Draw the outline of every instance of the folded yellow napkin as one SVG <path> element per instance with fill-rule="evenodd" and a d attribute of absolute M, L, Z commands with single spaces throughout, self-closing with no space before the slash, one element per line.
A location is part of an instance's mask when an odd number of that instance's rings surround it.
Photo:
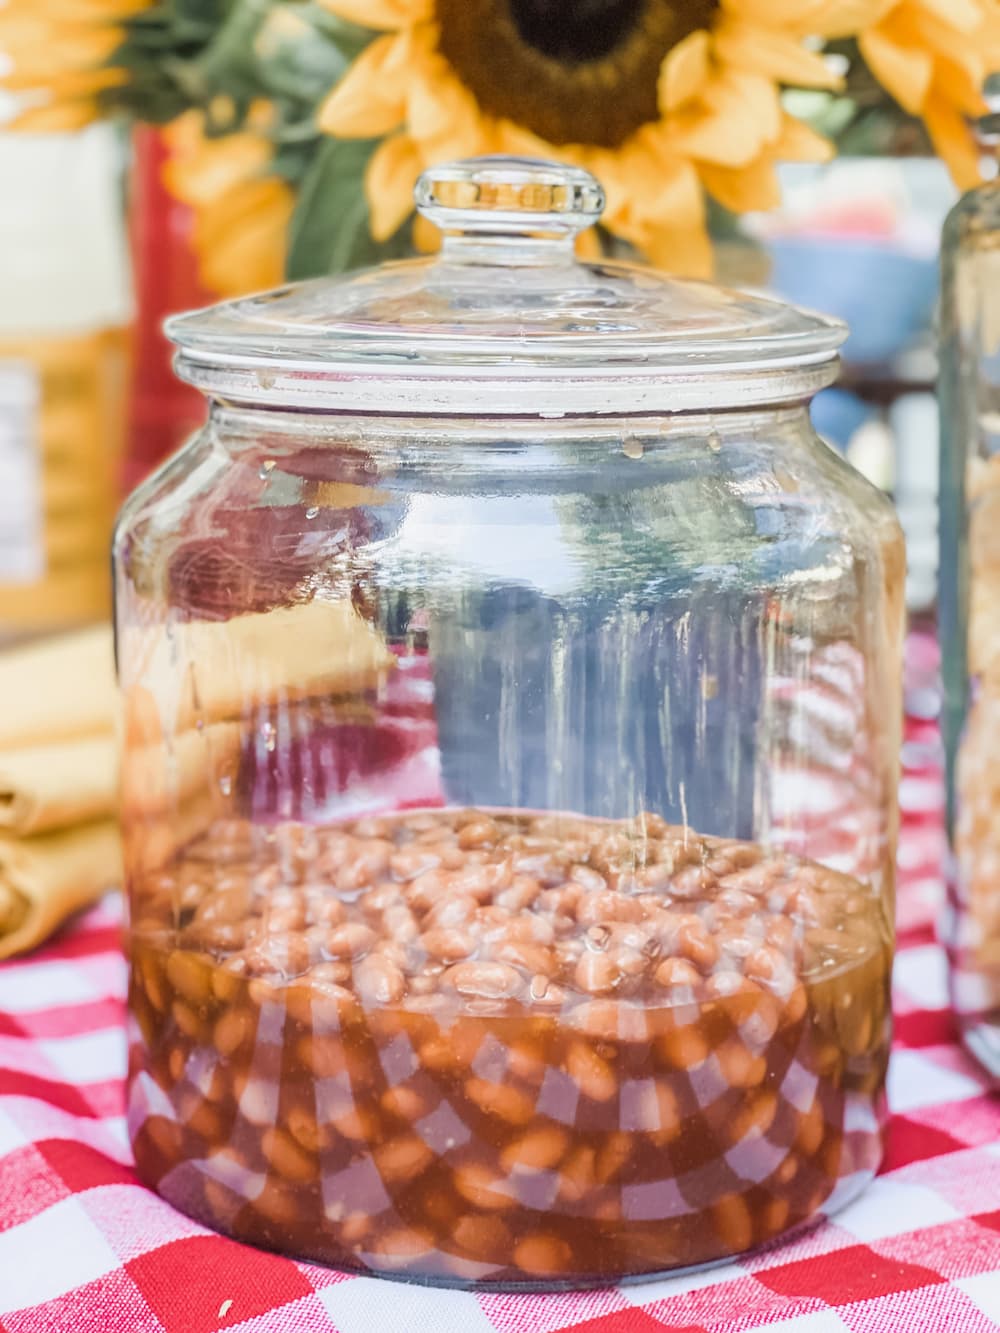
<path fill-rule="evenodd" d="M 117 823 L 112 820 L 103 820 L 32 838 L 0 840 L 0 959 L 34 948 L 52 933 L 66 918 L 121 882 L 121 852 Z"/>
<path fill-rule="evenodd" d="M 113 641 L 110 626 L 102 626 L 11 650 L 0 655 L 0 698 L 5 702 L 0 712 L 0 750 L 31 747 L 113 733 L 117 704 L 113 660 Z"/>
<path fill-rule="evenodd" d="M 37 946 L 70 915 L 122 881 L 120 839 L 114 815 L 118 803 L 117 750 L 114 734 L 117 703 L 111 627 L 106 624 L 0 653 L 0 798 L 0 959 Z"/>
<path fill-rule="evenodd" d="M 235 723 L 221 723 L 200 731 L 192 730 L 179 735 L 168 758 L 158 746 L 146 745 L 127 750 L 119 782 L 117 742 L 111 735 L 30 748 L 0 751 L 0 834 L 27 836 L 114 815 L 120 806 L 129 815 L 166 811 L 174 801 L 184 803 L 209 783 L 234 779 L 242 729 Z"/>
<path fill-rule="evenodd" d="M 117 745 L 111 733 L 58 743 L 0 751 L 0 832 L 24 836 L 66 827 L 112 815 L 117 807 Z"/>

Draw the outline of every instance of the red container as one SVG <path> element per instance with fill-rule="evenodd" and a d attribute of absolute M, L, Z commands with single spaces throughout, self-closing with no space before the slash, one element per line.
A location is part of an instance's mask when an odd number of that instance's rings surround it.
<path fill-rule="evenodd" d="M 170 152 L 159 129 L 139 126 L 134 133 L 129 226 L 136 296 L 136 322 L 125 453 L 122 474 L 123 489 L 128 492 L 186 440 L 205 420 L 205 401 L 198 392 L 172 375 L 172 348 L 162 333 L 162 323 L 168 315 L 210 303 L 216 297 L 200 285 L 191 239 L 192 218 L 190 208 L 172 197 L 163 184 L 162 171 Z"/>

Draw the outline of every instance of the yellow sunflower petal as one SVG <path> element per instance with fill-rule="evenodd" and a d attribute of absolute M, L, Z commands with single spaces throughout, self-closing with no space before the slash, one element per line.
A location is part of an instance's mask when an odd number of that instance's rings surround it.
<path fill-rule="evenodd" d="M 371 158 L 366 172 L 365 187 L 370 213 L 370 230 L 376 240 L 384 240 L 393 235 L 413 209 L 413 188 L 423 166 L 417 146 L 411 137 L 404 133 L 397 133 L 383 140 Z"/>
<path fill-rule="evenodd" d="M 976 36 L 976 45 L 990 70 L 1000 69 L 1000 9 L 994 14 L 988 15 Z"/>
<path fill-rule="evenodd" d="M 204 121 L 203 113 L 194 108 L 180 115 L 163 127 L 161 132 L 165 145 L 174 157 L 189 156 L 201 151 L 207 143 L 203 133 Z"/>
<path fill-rule="evenodd" d="M 778 89 L 771 79 L 752 72 L 736 68 L 730 68 L 706 86 L 704 96 L 706 105 L 734 119 L 741 116 L 752 120 L 759 131 L 762 140 L 770 140 L 780 131 L 782 111 Z"/>
<path fill-rule="evenodd" d="M 49 22 L 62 23 L 87 23 L 104 25 L 129 17 L 151 6 L 154 0 L 41 0 L 8 0 L 3 13 L 30 12 L 37 14 L 43 12 Z"/>
<path fill-rule="evenodd" d="M 248 129 L 256 131 L 264 136 L 278 125 L 278 116 L 275 104 L 262 98 L 252 103 L 246 115 L 245 124 Z"/>
<path fill-rule="evenodd" d="M 772 28 L 795 32 L 801 35 L 832 36 L 852 36 L 865 27 L 876 22 L 896 4 L 898 0 L 722 0 L 722 6 L 725 11 Z"/>
<path fill-rule="evenodd" d="M 665 225 L 682 230 L 698 230 L 704 223 L 704 196 L 698 176 L 691 162 L 672 153 L 661 125 L 646 126 L 628 140 L 621 150 L 593 150 L 580 154 L 579 162 L 598 177 L 604 186 L 608 201 L 601 221 L 610 231 L 643 248 L 645 238 L 650 231 Z"/>
<path fill-rule="evenodd" d="M 859 48 L 866 63 L 872 72 L 903 108 L 913 114 L 919 113 L 927 97 L 933 77 L 933 58 L 929 52 L 910 46 L 903 46 L 896 43 L 878 27 L 859 36 Z"/>
<path fill-rule="evenodd" d="M 668 113 L 676 109 L 700 93 L 709 75 L 710 69 L 711 39 L 707 31 L 697 30 L 681 41 L 668 53 L 661 68 L 658 85 L 658 101 L 661 112 Z"/>
<path fill-rule="evenodd" d="M 673 154 L 665 138 L 651 128 L 646 138 L 656 162 L 655 171 L 641 171 L 641 178 L 633 192 L 636 212 L 641 216 L 651 219 L 669 220 L 672 225 L 697 230 L 705 221 L 705 202 L 697 171 L 692 163 Z"/>
<path fill-rule="evenodd" d="M 239 133 L 212 139 L 204 138 L 200 128 L 203 124 L 201 111 L 191 110 L 167 130 L 166 139 L 171 154 L 163 168 L 163 182 L 174 196 L 192 205 L 211 205 L 228 191 L 264 171 L 271 157 L 271 147 L 265 139 L 252 133 Z"/>
<path fill-rule="evenodd" d="M 832 70 L 820 55 L 807 49 L 789 33 L 742 21 L 733 16 L 727 17 L 713 30 L 712 43 L 719 58 L 741 68 L 781 82 L 798 86 L 836 89 L 842 85 L 843 79 Z"/>
<path fill-rule="evenodd" d="M 965 67 L 947 59 L 940 59 L 936 62 L 934 85 L 937 90 L 943 93 L 954 106 L 965 115 L 974 118 L 984 114 L 987 109 L 987 104 L 981 91 L 984 79 L 971 77 Z"/>
<path fill-rule="evenodd" d="M 43 93 L 53 100 L 68 100 L 93 94 L 105 89 L 122 84 L 128 78 L 124 70 L 105 67 L 101 68 L 71 69 L 63 70 L 45 79 Z M 36 74 L 22 73 L 20 69 L 16 69 L 10 74 L 0 79 L 0 85 L 12 92 L 40 91 L 40 80 Z"/>
<path fill-rule="evenodd" d="M 595 227 L 590 227 L 577 235 L 574 247 L 577 258 L 586 261 L 599 260 L 602 256 L 602 250 L 600 241 Z"/>
<path fill-rule="evenodd" d="M 412 232 L 413 245 L 421 253 L 428 254 L 435 253 L 441 249 L 442 234 L 439 228 L 418 213 L 414 218 Z"/>
<path fill-rule="evenodd" d="M 700 114 L 688 117 L 678 116 L 672 124 L 671 140 L 677 151 L 696 160 L 713 162 L 729 166 L 742 166 L 754 160 L 762 146 L 762 137 L 748 116 L 735 124 L 726 114 Z"/>
<path fill-rule="evenodd" d="M 983 15 L 982 7 L 975 0 L 914 0 L 915 4 L 954 29 L 972 35 L 980 25 Z"/>
<path fill-rule="evenodd" d="M 641 248 L 647 259 L 654 265 L 678 276 L 694 278 L 711 278 L 713 270 L 713 255 L 711 243 L 704 228 L 677 228 L 665 226 L 647 232 L 641 243 Z"/>
<path fill-rule="evenodd" d="M 753 162 L 765 145 L 781 131 L 781 110 L 776 87 L 766 79 L 737 71 L 728 71 L 710 80 L 702 95 L 703 107 L 684 109 L 668 120 L 670 140 L 675 152 L 695 159 L 729 167 L 740 167 Z"/>
<path fill-rule="evenodd" d="M 222 192 L 211 202 L 211 206 L 200 211 L 198 221 L 199 234 L 205 246 L 213 251 L 221 251 L 231 248 L 250 230 L 256 231 L 267 226 L 273 228 L 274 219 L 283 213 L 290 192 L 284 182 L 272 176 L 257 176 L 242 181 L 239 185 Z M 270 263 L 279 267 L 284 245 L 268 258 Z"/>
<path fill-rule="evenodd" d="M 946 97 L 932 90 L 923 109 L 924 119 L 935 149 L 948 166 L 955 184 L 962 190 L 973 188 L 981 182 L 980 152 L 968 125 L 964 118 L 953 106 Z"/>
<path fill-rule="evenodd" d="M 252 290 L 273 286 L 281 280 L 294 201 L 292 188 L 273 171 L 273 145 L 266 135 L 250 129 L 213 138 L 205 134 L 205 113 L 193 109 L 171 122 L 163 131 L 169 154 L 162 177 L 170 193 L 192 209 L 192 241 L 201 281 L 207 289 L 221 296 L 235 296 Z M 267 129 L 273 121 L 274 107 L 263 100 L 251 106 L 247 124 Z"/>
<path fill-rule="evenodd" d="M 225 244 L 214 244 L 202 251 L 196 237 L 196 248 L 199 252 L 199 274 L 206 287 L 223 298 L 239 296 L 251 291 L 263 290 L 279 285 L 283 278 L 286 234 L 290 212 L 279 207 L 268 214 L 260 214 L 250 219 L 237 231 L 234 227 Z"/>
<path fill-rule="evenodd" d="M 83 128 L 98 119 L 100 113 L 98 103 L 92 98 L 73 102 L 54 102 L 21 110 L 5 127 L 19 132 L 30 133 L 52 133 L 71 132 Z"/>
<path fill-rule="evenodd" d="M 573 147 L 565 146 L 558 150 L 545 140 L 524 127 L 507 120 L 499 120 L 497 124 L 498 146 L 497 151 L 514 156 L 533 157 L 548 160 L 557 160 L 564 159 L 578 164 Z"/>
<path fill-rule="evenodd" d="M 339 17 L 367 28 L 378 30 L 398 30 L 429 18 L 432 14 L 433 0 L 319 0 L 322 6 Z"/>
<path fill-rule="evenodd" d="M 54 31 L 50 22 L 41 15 L 0 9 L 0 49 L 11 62 L 12 71 L 22 75 L 35 74 L 42 85 L 63 70 L 92 68 L 103 63 L 121 42 L 124 31 L 117 26 L 75 25 Z"/>
<path fill-rule="evenodd" d="M 406 80 L 400 77 L 407 65 L 411 44 L 408 33 L 386 35 L 376 39 L 362 51 L 320 107 L 317 124 L 323 132 L 345 138 L 379 137 L 397 128 L 404 121 L 406 110 Z"/>
<path fill-rule="evenodd" d="M 700 170 L 701 179 L 709 193 L 726 208 L 735 213 L 769 210 L 778 206 L 781 200 L 781 192 L 773 160 L 763 153 L 753 164 L 737 169 L 733 169 L 703 164 Z"/>
<path fill-rule="evenodd" d="M 811 128 L 796 118 L 786 113 L 783 117 L 782 131 L 771 146 L 771 153 L 775 161 L 784 162 L 803 162 L 822 163 L 831 160 L 835 153 L 834 145 Z"/>
<path fill-rule="evenodd" d="M 441 57 L 429 52 L 423 59 L 415 61 L 410 70 L 406 105 L 407 125 L 410 135 L 418 142 L 424 161 L 428 163 L 498 151 L 499 125 L 482 113 L 472 93 L 461 83 Z"/>
<path fill-rule="evenodd" d="M 937 64 L 936 82 L 945 63 L 961 71 L 959 82 L 969 115 L 979 114 L 983 111 L 982 88 L 988 74 L 993 72 L 985 31 L 971 36 L 959 32 L 925 11 L 914 10 L 912 14 L 912 42 L 918 43 L 932 52 Z"/>

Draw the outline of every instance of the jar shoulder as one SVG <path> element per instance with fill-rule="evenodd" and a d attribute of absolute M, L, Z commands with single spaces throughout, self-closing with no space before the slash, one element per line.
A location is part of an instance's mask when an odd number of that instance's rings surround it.
<path fill-rule="evenodd" d="M 152 523 L 158 525 L 176 518 L 190 507 L 198 495 L 210 494 L 216 473 L 209 465 L 217 451 L 215 433 L 210 425 L 206 425 L 188 439 L 180 449 L 163 462 L 130 493 L 121 506 L 116 520 L 113 545 L 116 551 L 124 539 L 140 525 Z"/>

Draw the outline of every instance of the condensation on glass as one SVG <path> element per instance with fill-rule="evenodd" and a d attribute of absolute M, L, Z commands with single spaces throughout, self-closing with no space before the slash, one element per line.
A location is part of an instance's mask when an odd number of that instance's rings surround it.
<path fill-rule="evenodd" d="M 941 358 L 941 585 L 940 608 L 949 822 L 954 852 L 945 934 L 949 945 L 952 1000 L 966 1044 L 994 1076 L 1000 1076 L 1000 526 L 1000 181 L 994 180 L 962 197 L 946 221 L 942 245 Z M 981 121 L 984 141 L 1000 141 L 1000 115 Z"/>
<path fill-rule="evenodd" d="M 720 1260 L 759 1245 L 853 1199 L 880 1162 L 892 938 L 903 560 L 900 532 L 887 502 L 812 433 L 807 400 L 834 376 L 841 326 L 778 304 L 617 264 L 576 262 L 573 237 L 600 215 L 601 190 L 587 174 L 553 164 L 487 159 L 434 170 L 418 185 L 418 206 L 444 230 L 442 255 L 277 291 L 173 321 L 181 372 L 212 399 L 208 426 L 129 501 L 116 535 L 117 639 L 125 713 L 123 808 L 131 911 L 130 1132 L 140 1175 L 183 1211 L 242 1240 L 355 1270 L 451 1284 L 519 1288 L 586 1285 Z"/>

